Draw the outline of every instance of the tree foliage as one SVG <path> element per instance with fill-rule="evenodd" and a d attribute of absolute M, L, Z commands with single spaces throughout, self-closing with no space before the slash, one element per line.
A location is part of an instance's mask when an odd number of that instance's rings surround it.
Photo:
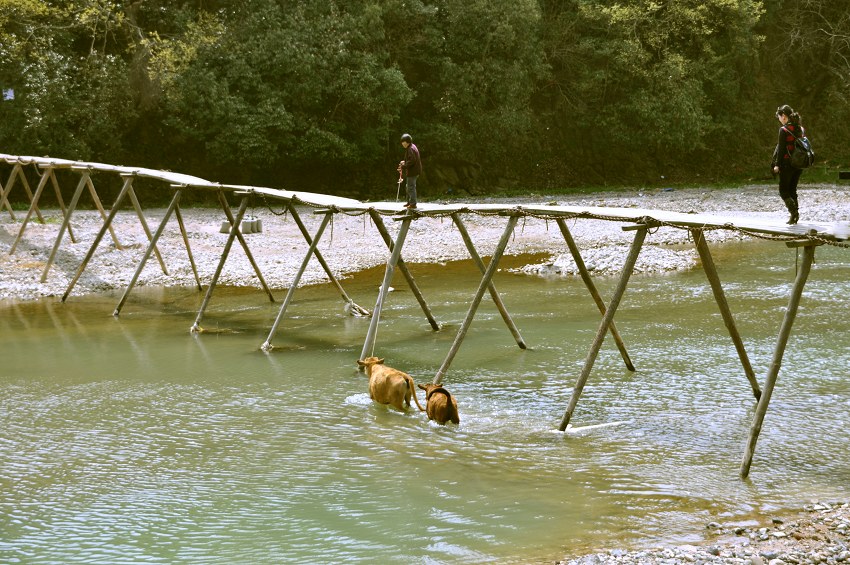
<path fill-rule="evenodd" d="M 0 102 L 0 140 L 4 151 L 126 163 L 184 171 L 227 182 L 255 182 L 367 195 L 392 183 L 401 132 L 412 133 L 426 163 L 422 190 L 487 190 L 508 184 L 527 186 L 651 182 L 755 174 L 764 168 L 775 132 L 773 109 L 787 102 L 801 112 L 822 156 L 847 159 L 850 133 L 844 125 L 850 117 L 850 7 L 828 0 L 616 0 L 203 0 L 0 0 L 0 86 L 6 94 Z"/>

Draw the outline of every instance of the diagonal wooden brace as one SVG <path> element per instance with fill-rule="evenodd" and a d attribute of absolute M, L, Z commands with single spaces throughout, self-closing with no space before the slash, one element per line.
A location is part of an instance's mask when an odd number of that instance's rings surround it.
<path fill-rule="evenodd" d="M 588 271 L 578 248 L 564 219 L 562 218 L 557 218 L 557 223 L 579 271 L 581 277 L 584 283 L 600 312 L 604 316 L 606 311 L 606 307 Z M 635 368 L 632 362 L 621 337 L 612 319 L 610 326 L 610 330 L 611 334 L 628 370 L 635 371 Z"/>
<path fill-rule="evenodd" d="M 413 218 L 412 216 L 406 216 L 401 221 L 401 225 L 394 245 L 388 259 L 384 277 L 372 315 L 364 344 L 359 359 L 364 359 L 368 356 L 373 353 L 376 341 L 377 329 L 379 323 L 383 305 L 391 283 L 395 268 L 400 259 L 401 251 Z"/>
<path fill-rule="evenodd" d="M 407 282 L 409 287 L 420 306 L 434 332 L 440 330 L 441 326 L 434 317 L 412 274 L 401 256 L 400 255 L 397 266 Z M 379 213 L 375 209 L 370 209 L 369 214 L 375 226 L 391 253 L 394 249 L 394 245 L 387 229 Z"/>
<path fill-rule="evenodd" d="M 166 225 L 171 215 L 177 208 L 182 194 L 182 190 L 177 190 L 174 195 L 161 221 L 154 234 L 150 237 L 150 241 L 145 253 L 140 261 L 134 274 L 113 313 L 115 317 L 119 316 L 120 312 L 130 293 L 142 272 L 146 263 L 150 257 L 151 253 L 157 249 L 156 245 L 163 232 Z"/>
<path fill-rule="evenodd" d="M 741 478 L 748 478 L 756 446 L 773 390 L 775 386 L 781 364 L 797 312 L 804 287 L 808 278 L 814 259 L 815 244 L 809 243 L 803 247 L 803 260 L 794 283 L 786 312 L 783 319 L 772 359 L 752 422 L 750 433 L 740 471 Z"/>
<path fill-rule="evenodd" d="M 262 287 L 265 291 L 271 302 L 275 302 L 274 297 L 263 276 L 254 258 L 240 229 L 242 217 L 241 216 L 234 220 L 231 210 L 222 191 L 218 191 L 218 197 L 227 218 L 231 223 L 231 226 L 236 228 L 235 235 L 238 240 L 255 272 Z M 249 198 L 251 194 L 244 194 L 242 203 L 246 206 Z M 234 231 L 231 230 L 231 236 Z"/>
<path fill-rule="evenodd" d="M 585 362 L 585 365 L 576 383 L 568 406 L 559 427 L 560 431 L 565 431 L 567 427 L 592 369 L 605 336 L 608 332 L 617 309 L 624 293 L 638 257 L 648 230 L 647 226 L 641 226 L 637 230 L 628 256 L 624 264 L 620 279 L 603 317 Z"/>
<path fill-rule="evenodd" d="M 276 333 L 279 325 L 290 303 L 296 289 L 312 255 L 316 253 L 318 244 L 325 229 L 333 215 L 331 211 L 327 211 L 324 216 L 316 233 L 312 239 L 307 252 L 288 290 L 282 305 L 266 340 L 260 348 L 264 351 L 270 351 L 272 348 L 271 341 Z"/>
<path fill-rule="evenodd" d="M 335 286 L 343 299 L 350 309 L 350 312 L 356 315 L 367 316 L 371 314 L 365 309 L 358 305 L 351 299 L 342 286 L 327 263 L 320 250 L 316 247 L 313 252 L 316 258 L 331 281 Z M 301 233 L 308 245 L 312 245 L 312 239 L 309 233 L 292 201 L 288 200 L 288 209 Z M 315 213 L 326 214 L 332 212 L 331 210 L 320 210 Z"/>
<path fill-rule="evenodd" d="M 459 329 L 455 339 L 443 363 L 436 374 L 432 382 L 439 385 L 443 378 L 461 345 L 470 327 L 478 307 L 485 293 L 491 284 L 492 278 L 496 271 L 501 258 L 518 221 L 518 215 L 512 214 L 509 219 L 502 236 L 484 273 L 480 284 L 474 296 L 467 313 Z"/>
<path fill-rule="evenodd" d="M 115 216 L 125 195 L 132 189 L 133 177 L 129 174 L 125 179 L 123 186 L 112 207 L 96 237 L 62 297 L 62 302 L 65 302 L 71 291 L 79 279 L 95 252 L 106 232 L 110 227 Z"/>
<path fill-rule="evenodd" d="M 506 308 L 495 286 L 491 281 L 488 285 L 488 290 L 492 299 L 505 323 L 515 340 L 518 346 L 522 349 L 527 349 L 527 346 L 512 318 Z M 486 267 L 475 247 L 473 241 L 461 219 L 459 214 L 455 212 L 451 216 L 454 223 L 458 229 L 472 259 L 483 275 L 486 273 Z"/>
<path fill-rule="evenodd" d="M 708 279 L 725 324 L 729 332 L 756 400 L 760 399 L 761 393 L 757 380 L 727 301 L 712 257 L 705 238 L 704 230 L 698 229 L 691 229 L 691 234 L 695 242 L 701 261 L 704 270 Z"/>
<path fill-rule="evenodd" d="M 213 292 L 221 273 L 234 241 L 240 233 L 240 226 L 248 205 L 248 195 L 243 197 L 235 219 L 234 219 L 227 203 L 219 190 L 219 197 L 226 214 L 231 223 L 231 228 L 221 256 L 215 272 L 208 288 L 190 332 L 194 333 L 202 331 L 200 324 Z"/>

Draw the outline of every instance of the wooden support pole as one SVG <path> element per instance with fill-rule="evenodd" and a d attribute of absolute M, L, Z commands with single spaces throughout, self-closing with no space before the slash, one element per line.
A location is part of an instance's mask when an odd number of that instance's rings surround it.
<path fill-rule="evenodd" d="M 582 279 L 591 296 L 596 304 L 601 314 L 604 316 L 606 311 L 606 307 L 588 271 L 578 248 L 564 219 L 558 217 L 556 220 L 564 239 L 567 244 Z M 628 370 L 635 371 L 635 368 L 626 349 L 623 341 L 612 319 L 610 326 L 610 330 L 611 334 Z"/>
<path fill-rule="evenodd" d="M 150 241 L 145 253 L 139 263 L 136 270 L 113 313 L 114 318 L 118 316 L 132 289 L 135 285 L 144 268 L 152 252 L 156 249 L 156 245 L 163 232 L 166 225 L 171 215 L 178 205 L 182 194 L 182 190 L 176 190 L 174 195 L 160 223 L 155 232 L 150 239 Z"/>
<path fill-rule="evenodd" d="M 31 190 L 30 185 L 24 173 L 22 168 L 19 169 L 19 174 L 22 184 L 30 202 L 31 208 L 34 203 L 34 196 Z M 37 216 L 42 223 L 44 223 L 44 219 L 42 215 L 36 204 L 35 211 Z"/>
<path fill-rule="evenodd" d="M 129 196 L 132 204 L 140 221 L 140 223 L 150 243 L 152 239 L 152 234 L 150 230 L 138 199 L 132 186 L 129 191 Z M 167 268 L 161 255 L 157 247 L 155 245 L 153 249 L 164 275 L 169 275 Z"/>
<path fill-rule="evenodd" d="M 412 216 L 406 216 L 400 221 L 402 222 L 393 247 L 387 262 L 385 274 L 372 315 L 364 344 L 361 352 L 360 359 L 364 359 L 369 355 L 373 354 L 377 335 L 377 328 L 379 323 L 383 305 L 385 299 L 394 273 L 394 270 L 399 261 L 404 242 L 413 218 Z"/>
<path fill-rule="evenodd" d="M 411 272 L 409 270 L 403 258 L 399 257 L 397 266 L 404 277 L 408 285 L 426 317 L 431 327 L 434 331 L 438 331 L 442 328 L 433 315 Z M 373 209 L 369 209 L 369 214 L 378 231 L 391 253 L 394 249 L 394 245 L 387 229 L 379 213 Z"/>
<path fill-rule="evenodd" d="M 620 279 L 603 317 L 585 362 L 585 365 L 576 383 L 567 409 L 559 427 L 560 431 L 565 431 L 577 404 L 580 396 L 589 376 L 605 336 L 608 332 L 611 323 L 624 293 L 638 257 L 648 230 L 647 226 L 641 226 L 637 230 L 628 256 L 624 264 Z"/>
<path fill-rule="evenodd" d="M 52 173 L 52 167 L 50 167 L 44 171 L 38 184 L 31 204 L 26 215 L 23 220 L 18 234 L 9 251 L 10 255 L 14 254 L 17 246 L 22 237 L 26 227 L 34 211 L 38 211 L 37 203 Z M 39 215 L 42 224 L 44 223 L 44 219 Z"/>
<path fill-rule="evenodd" d="M 215 287 L 220 276 L 234 240 L 240 232 L 240 226 L 248 205 L 248 195 L 243 196 L 235 220 L 233 217 L 228 205 L 220 190 L 219 197 L 226 214 L 231 222 L 231 228 L 218 265 L 206 293 L 193 325 L 190 329 L 192 333 L 202 331 L 200 324 Z"/>
<path fill-rule="evenodd" d="M 17 236 L 10 249 L 9 254 L 14 254 L 15 251 L 32 216 L 34 211 L 42 224 L 46 223 L 41 215 L 37 205 L 40 199 L 42 193 L 48 181 L 52 182 L 64 218 L 66 214 L 66 208 L 61 196 L 61 192 L 55 177 L 54 166 L 48 165 L 42 175 L 30 206 L 21 226 Z M 68 233 L 72 243 L 77 243 L 70 223 L 68 226 Z"/>
<path fill-rule="evenodd" d="M 101 201 L 94 186 L 90 174 L 87 178 L 87 186 L 93 201 L 100 214 L 103 221 L 106 222 L 106 218 L 107 216 Z M 110 223 L 109 228 L 110 234 L 117 249 L 123 250 L 123 246 L 121 245 L 113 228 Z"/>
<path fill-rule="evenodd" d="M 788 306 L 780 330 L 771 365 L 770 365 L 752 423 L 750 433 L 740 471 L 741 478 L 748 478 L 756 445 L 781 365 L 785 350 L 798 309 L 802 293 L 814 260 L 814 252 L 816 245 L 808 244 L 803 249 L 803 260 L 795 280 Z"/>
<path fill-rule="evenodd" d="M 56 176 L 54 168 L 51 167 L 50 175 L 55 194 L 61 210 L 63 217 L 67 214 L 67 210 Z M 68 232 L 72 243 L 77 243 L 77 240 L 73 233 L 72 226 L 68 225 Z"/>
<path fill-rule="evenodd" d="M 198 291 L 202 290 L 199 274 L 192 254 L 187 232 L 180 208 L 178 203 L 175 207 L 174 211 L 185 247 L 187 251 L 189 261 L 196 283 Z"/>
<path fill-rule="evenodd" d="M 123 186 L 110 211 L 93 242 L 62 297 L 62 302 L 65 302 L 70 293 L 93 256 L 100 242 L 109 228 L 117 212 L 124 197 L 132 187 L 133 177 L 128 175 L 125 179 Z"/>
<path fill-rule="evenodd" d="M 735 322 L 727 301 L 711 254 L 705 238 L 704 229 L 691 229 L 691 234 L 694 240 L 705 272 L 724 321 L 726 327 L 729 332 L 756 400 L 760 399 L 761 393 L 760 388 Z"/>
<path fill-rule="evenodd" d="M 13 212 L 7 198 L 6 191 L 2 182 L 2 178 L 0 178 L 0 213 L 4 207 L 8 207 L 11 217 L 13 221 L 15 220 Z"/>
<path fill-rule="evenodd" d="M 335 286 L 343 299 L 351 308 L 353 312 L 368 316 L 369 312 L 355 303 L 347 294 L 333 273 L 319 249 L 315 247 L 313 252 L 316 258 L 331 281 Z M 288 209 L 301 233 L 308 245 L 312 245 L 312 240 L 309 233 L 292 201 L 290 199 L 287 203 Z M 320 212 L 326 214 L 333 212 L 329 210 Z"/>
<path fill-rule="evenodd" d="M 12 220 L 13 221 L 17 221 L 10 203 L 8 199 L 8 195 L 13 187 L 21 167 L 20 163 L 16 162 L 13 167 L 8 178 L 5 190 L 0 184 L 0 212 L 4 206 L 8 211 Z"/>
<path fill-rule="evenodd" d="M 321 237 L 333 214 L 331 211 L 327 211 L 324 216 L 317 231 L 310 244 L 310 246 L 288 290 L 282 305 L 266 340 L 260 348 L 264 351 L 270 351 L 272 348 L 271 341 L 276 333 L 279 325 L 289 305 L 302 276 L 309 263 L 310 258 L 317 251 L 317 247 Z"/>
<path fill-rule="evenodd" d="M 263 276 L 253 256 L 241 231 L 241 216 L 235 225 L 236 227 L 236 235 L 245 253 L 257 276 L 262 288 L 264 289 L 271 302 L 275 302 L 274 297 Z M 226 216 L 233 226 L 234 224 L 234 219 L 231 211 L 223 192 L 219 190 L 218 197 Z M 243 201 L 247 207 L 247 201 L 250 195 L 246 194 L 243 198 Z"/>
<path fill-rule="evenodd" d="M 510 332 L 521 349 L 527 349 L 527 346 L 519 331 L 506 308 L 492 281 L 488 285 L 488 290 L 492 299 Z M 459 214 L 456 212 L 450 215 L 454 223 L 458 229 L 463 240 L 473 261 L 484 276 L 486 270 L 486 266 L 478 253 L 470 236 Z"/>
<path fill-rule="evenodd" d="M 48 273 L 51 267 L 65 231 L 69 226 L 71 217 L 76 207 L 84 188 L 85 188 L 90 172 L 87 168 L 83 172 L 63 220 L 63 222 L 42 274 L 41 279 L 42 283 L 46 282 Z"/>
<path fill-rule="evenodd" d="M 488 288 L 496 271 L 501 258 L 518 221 L 518 215 L 511 215 L 502 236 L 484 273 L 480 284 L 474 296 L 467 313 L 459 329 L 455 339 L 443 363 L 433 379 L 433 384 L 440 384 L 467 333 L 485 292 Z"/>
<path fill-rule="evenodd" d="M 29 183 L 23 170 L 23 167 L 19 161 L 14 166 L 7 183 L 5 191 L 3 189 L 2 184 L 0 184 L 0 211 L 4 205 L 7 207 L 13 221 L 16 221 L 8 197 L 15 182 L 19 177 L 30 203 L 30 214 L 33 210 L 42 224 L 44 224 L 44 219 L 36 204 L 37 200 L 33 194 Z"/>

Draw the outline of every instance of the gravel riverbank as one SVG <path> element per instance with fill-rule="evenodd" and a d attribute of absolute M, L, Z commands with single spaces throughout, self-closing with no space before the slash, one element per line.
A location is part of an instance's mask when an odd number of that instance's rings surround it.
<path fill-rule="evenodd" d="M 63 295 L 102 224 L 98 211 L 76 210 L 70 224 L 77 242 L 72 244 L 67 232 L 44 282 L 40 282 L 62 223 L 59 210 L 43 210 L 46 224 L 30 221 L 13 255 L 8 253 L 20 230 L 24 212 L 18 212 L 16 222 L 4 211 L 0 225 L 0 299 L 26 300 Z M 700 212 L 783 219 L 788 217 L 773 185 L 758 185 L 723 189 L 636 190 L 553 197 L 532 194 L 522 199 L 490 199 L 486 202 L 526 202 L 657 209 L 681 212 Z M 149 242 L 134 211 L 121 210 L 112 224 L 120 249 L 108 233 L 72 292 L 78 295 L 123 288 L 128 284 Z M 249 212 L 262 220 L 263 232 L 245 235 L 263 277 L 273 290 L 289 287 L 306 253 L 307 245 L 291 215 L 276 215 L 277 210 L 259 206 Z M 338 278 L 385 263 L 388 251 L 368 217 L 336 215 L 322 237 L 319 249 Z M 619 223 L 594 220 L 570 221 L 570 229 L 590 271 L 598 275 L 615 274 L 622 264 L 633 234 L 623 231 Z M 544 265 L 528 265 L 523 271 L 550 275 L 572 275 L 576 271 L 556 224 L 530 218 L 519 223 L 505 254 L 545 253 L 552 256 Z M 407 263 L 437 263 L 470 258 L 461 238 L 450 219 L 421 219 L 414 222 L 405 243 L 403 257 Z M 219 232 L 224 213 L 217 209 L 183 209 L 190 246 L 203 285 L 215 272 L 227 235 Z M 696 265 L 696 254 L 685 230 L 661 227 L 648 238 L 635 269 L 637 273 L 689 269 Z M 194 276 L 176 220 L 172 217 L 158 245 L 169 274 L 165 274 L 154 256 L 150 258 L 138 281 L 137 285 L 193 286 Z M 847 220 L 850 209 L 850 188 L 838 185 L 812 185 L 799 189 L 802 220 L 827 221 Z M 480 254 L 486 257 L 493 251 L 504 229 L 505 218 L 467 214 L 463 218 Z M 235 243 L 218 284 L 259 287 L 259 281 L 240 246 Z M 328 281 L 318 261 L 311 260 L 300 284 L 314 284 Z M 298 210 L 312 236 L 320 220 L 306 207 Z M 707 234 L 710 242 L 745 237 L 734 231 L 716 230 Z M 155 230 L 164 213 L 164 208 L 144 211 L 151 230 Z M 396 221 L 385 219 L 388 228 L 394 233 Z"/>
<path fill-rule="evenodd" d="M 641 565 L 672 565 L 692 563 L 712 564 L 765 565 L 806 565 L 850 563 L 850 504 L 818 502 L 806 506 L 795 515 L 781 516 L 761 515 L 755 524 L 730 525 L 713 522 L 706 524 L 706 542 L 700 546 L 684 545 L 633 551 L 615 549 L 565 559 L 555 565 L 611 565 L 618 564 Z"/>

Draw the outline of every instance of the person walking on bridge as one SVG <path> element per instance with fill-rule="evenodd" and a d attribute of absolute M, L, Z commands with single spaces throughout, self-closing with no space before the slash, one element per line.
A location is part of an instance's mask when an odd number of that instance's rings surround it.
<path fill-rule="evenodd" d="M 778 141 L 774 151 L 771 165 L 774 176 L 779 175 L 779 193 L 790 214 L 787 224 L 797 224 L 799 217 L 797 186 L 803 169 L 792 167 L 790 156 L 794 148 L 795 139 L 805 135 L 801 116 L 786 104 L 777 108 L 776 115 L 781 124 L 779 131 Z"/>
<path fill-rule="evenodd" d="M 411 135 L 406 133 L 401 136 L 401 144 L 405 149 L 404 159 L 399 163 L 398 170 L 406 178 L 407 202 L 404 208 L 416 208 L 417 204 L 417 195 L 416 188 L 418 176 L 422 173 L 422 164 L 418 148 L 413 144 Z"/>

